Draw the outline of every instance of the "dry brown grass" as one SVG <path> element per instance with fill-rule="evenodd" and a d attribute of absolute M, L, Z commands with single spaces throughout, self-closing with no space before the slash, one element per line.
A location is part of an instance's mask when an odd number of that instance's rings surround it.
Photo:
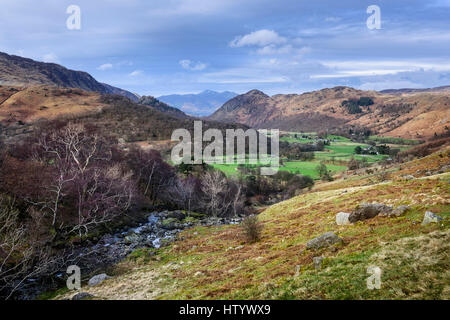
<path fill-rule="evenodd" d="M 105 106 L 97 101 L 101 95 L 97 93 L 88 92 L 78 89 L 65 89 L 48 86 L 38 86 L 40 87 L 20 88 L 18 92 L 10 91 L 11 87 L 0 87 L 0 96 L 5 95 L 0 105 L 0 121 L 5 125 L 15 124 L 20 121 L 27 123 L 32 123 L 41 119 L 50 120 L 62 117 L 73 116 L 78 116 L 100 112 Z"/>
<path fill-rule="evenodd" d="M 238 226 L 202 227 L 184 231 L 180 236 L 183 240 L 161 250 L 158 255 L 161 261 L 153 260 L 146 263 L 141 271 L 132 271 L 138 278 L 146 272 L 151 272 L 155 277 L 147 286 L 139 285 L 137 278 L 129 284 L 118 284 L 123 280 L 118 278 L 111 287 L 107 282 L 96 290 L 98 297 L 146 297 L 148 290 L 160 293 L 146 298 L 171 299 L 233 299 L 284 298 L 315 299 L 320 298 L 341 299 L 400 298 L 417 297 L 422 298 L 447 297 L 448 289 L 442 288 L 442 262 L 436 266 L 424 265 L 420 271 L 425 277 L 419 281 L 407 276 L 415 266 L 407 262 L 407 268 L 399 268 L 397 277 L 393 269 L 386 269 L 386 284 L 393 280 L 404 294 L 386 288 L 379 292 L 369 294 L 365 288 L 366 268 L 370 257 L 382 257 L 384 248 L 386 253 L 398 251 L 393 257 L 393 261 L 400 261 L 410 254 L 414 257 L 422 251 L 427 262 L 438 254 L 431 247 L 435 241 L 423 238 L 434 232 L 446 232 L 449 226 L 450 204 L 449 173 L 433 177 L 410 180 L 400 179 L 401 173 L 421 167 L 427 167 L 427 162 L 436 168 L 441 164 L 439 155 L 434 155 L 423 159 L 402 165 L 402 169 L 395 174 L 392 181 L 381 183 L 360 182 L 359 186 L 348 186 L 345 181 L 331 184 L 334 188 L 307 193 L 269 207 L 258 218 L 264 226 L 259 242 L 247 244 Z M 336 226 L 335 213 L 342 211 L 349 212 L 361 202 L 380 202 L 393 206 L 408 204 L 413 208 L 404 216 L 395 218 L 379 217 L 347 226 Z M 307 241 L 328 231 L 333 231 L 345 240 L 343 244 L 332 249 L 325 248 L 314 252 L 304 249 Z M 430 210 L 444 217 L 444 224 L 420 225 L 425 210 Z M 331 267 L 315 274 L 311 259 L 316 256 L 324 256 Z M 435 283 L 441 287 L 421 288 L 428 283 Z M 298 270 L 300 274 L 299 280 L 292 281 Z M 410 243 L 418 246 L 408 253 Z M 419 237 L 415 240 L 401 240 L 414 237 Z M 440 255 L 448 262 L 448 256 Z M 442 248 L 448 252 L 447 244 Z M 170 264 L 177 267 L 166 268 Z M 368 177 L 359 177 L 364 181 Z"/>

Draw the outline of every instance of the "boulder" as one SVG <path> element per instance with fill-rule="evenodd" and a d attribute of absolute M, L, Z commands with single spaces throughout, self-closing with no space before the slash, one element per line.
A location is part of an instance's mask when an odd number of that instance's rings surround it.
<path fill-rule="evenodd" d="M 95 286 L 101 283 L 107 279 L 111 278 L 111 277 L 105 274 L 100 274 L 93 277 L 88 281 L 88 285 L 91 286 Z"/>
<path fill-rule="evenodd" d="M 370 204 L 362 204 L 360 205 L 350 214 L 349 219 L 350 223 L 355 223 L 355 222 L 369 219 L 373 218 L 379 214 L 381 213 L 385 215 L 390 215 L 388 214 L 392 211 L 392 207 L 379 203 L 374 203 Z"/>
<path fill-rule="evenodd" d="M 309 249 L 319 249 L 323 247 L 327 247 L 337 243 L 341 243 L 344 241 L 334 233 L 332 232 L 328 232 L 307 242 L 306 248 Z"/>
<path fill-rule="evenodd" d="M 142 241 L 142 237 L 137 234 L 130 234 L 124 238 L 124 242 L 127 244 L 134 244 L 138 243 Z"/>
<path fill-rule="evenodd" d="M 168 219 L 164 219 L 160 224 L 160 227 L 166 230 L 174 230 L 178 228 L 179 228 L 178 222 L 177 224 L 178 219 L 174 218 L 166 218 Z"/>
<path fill-rule="evenodd" d="M 438 223 L 443 220 L 443 218 L 437 215 L 430 211 L 426 211 L 424 215 L 424 218 L 422 222 L 422 225 L 426 225 L 430 223 Z"/>
<path fill-rule="evenodd" d="M 181 211 L 179 210 L 174 211 L 169 212 L 168 211 L 167 218 L 172 218 L 176 219 L 180 221 L 184 219 L 185 218 L 185 214 Z"/>
<path fill-rule="evenodd" d="M 73 300 L 84 300 L 89 299 L 94 297 L 94 296 L 86 292 L 80 292 L 76 294 L 70 299 Z"/>
<path fill-rule="evenodd" d="M 343 212 L 339 212 L 336 216 L 336 221 L 337 225 L 345 225 L 350 224 L 349 218 L 350 214 L 350 213 Z"/>

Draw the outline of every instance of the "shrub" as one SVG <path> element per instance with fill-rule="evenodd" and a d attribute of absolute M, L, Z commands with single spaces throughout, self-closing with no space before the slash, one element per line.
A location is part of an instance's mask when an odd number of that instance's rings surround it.
<path fill-rule="evenodd" d="M 259 241 L 261 236 L 262 227 L 258 220 L 258 217 L 253 215 L 254 216 L 249 216 L 244 219 L 241 224 L 242 231 L 249 242 L 252 243 Z"/>
<path fill-rule="evenodd" d="M 316 168 L 316 170 L 323 181 L 333 181 L 333 179 L 325 164 L 324 163 L 320 163 Z"/>
<path fill-rule="evenodd" d="M 346 108 L 349 114 L 355 114 L 362 113 L 362 109 L 360 107 L 358 103 L 358 101 L 354 100 L 344 100 L 341 105 Z"/>
<path fill-rule="evenodd" d="M 384 170 L 380 172 L 377 176 L 377 178 L 379 182 L 383 182 L 389 180 L 390 178 L 390 173 L 388 171 Z"/>
<path fill-rule="evenodd" d="M 360 97 L 359 101 L 359 105 L 362 106 L 369 106 L 374 104 L 374 102 L 372 98 L 368 97 Z"/>
<path fill-rule="evenodd" d="M 360 165 L 359 161 L 352 157 L 350 161 L 349 161 L 347 165 L 349 171 L 350 170 L 354 170 L 359 169 Z"/>

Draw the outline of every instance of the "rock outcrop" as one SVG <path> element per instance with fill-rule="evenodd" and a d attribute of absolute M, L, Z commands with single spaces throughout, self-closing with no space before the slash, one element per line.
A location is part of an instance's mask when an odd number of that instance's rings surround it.
<path fill-rule="evenodd" d="M 373 218 L 380 214 L 388 215 L 391 211 L 392 213 L 393 208 L 384 204 L 378 203 L 374 203 L 370 204 L 362 204 L 357 207 L 350 215 L 348 219 L 352 223 Z"/>
<path fill-rule="evenodd" d="M 341 243 L 344 241 L 333 232 L 328 232 L 307 242 L 306 248 L 309 249 L 313 249 L 313 250 L 331 246 L 335 244 Z"/>

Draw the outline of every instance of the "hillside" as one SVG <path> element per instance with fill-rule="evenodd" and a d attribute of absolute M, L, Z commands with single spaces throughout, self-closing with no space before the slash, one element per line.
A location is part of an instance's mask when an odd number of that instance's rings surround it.
<path fill-rule="evenodd" d="M 374 133 L 389 136 L 407 138 L 431 138 L 435 133 L 440 134 L 448 131 L 450 120 L 450 94 L 445 90 L 439 90 L 431 92 L 422 92 L 399 95 L 392 95 L 371 91 L 362 91 L 347 87 L 337 87 L 301 94 L 279 94 L 271 97 L 258 90 L 253 90 L 230 100 L 212 115 L 208 119 L 219 121 L 241 123 L 258 128 L 277 128 L 284 131 L 301 131 L 306 132 L 339 128 L 364 127 L 369 129 Z M 352 100 L 356 101 L 363 97 L 369 97 L 374 104 L 359 107 L 356 111 L 348 109 L 342 102 Z"/>
<path fill-rule="evenodd" d="M 47 63 L 35 61 L 31 59 L 21 57 L 0 52 L 0 85 L 11 86 L 27 86 L 50 85 L 68 88 L 78 88 L 83 90 L 105 94 L 119 94 L 125 96 L 134 101 L 139 100 L 136 95 L 125 90 L 101 83 L 96 80 L 89 74 L 85 72 L 71 70 L 54 63 Z"/>
<path fill-rule="evenodd" d="M 247 242 L 239 226 L 234 225 L 207 227 L 197 227 L 183 231 L 176 242 L 160 249 L 139 249 L 109 272 L 113 277 L 94 287 L 83 286 L 82 291 L 92 294 L 95 299 L 445 299 L 450 299 L 450 275 L 448 271 L 450 234 L 449 224 L 450 212 L 449 182 L 450 176 L 450 147 L 426 157 L 386 168 L 390 175 L 388 180 L 380 182 L 378 174 L 353 172 L 333 182 L 320 184 L 311 191 L 267 208 L 258 218 L 263 226 L 260 242 L 252 243 Z M 401 205 L 410 207 L 402 215 L 380 216 L 346 225 L 336 225 L 336 214 L 340 212 L 352 212 L 359 204 L 376 202 L 396 208 Z M 308 241 L 327 232 L 333 232 L 341 239 L 340 243 L 319 248 L 307 247 Z M 381 287 L 377 290 L 369 290 L 366 284 L 370 265 L 381 268 Z M 432 211 L 444 219 L 439 223 L 421 224 L 425 211 Z M 67 293 L 57 298 L 69 298 L 73 293 Z"/>
<path fill-rule="evenodd" d="M 209 115 L 215 111 L 224 104 L 224 103 L 238 95 L 236 93 L 227 91 L 223 92 L 218 92 L 210 90 L 206 90 L 202 92 L 197 94 L 180 94 L 166 95 L 158 97 L 158 99 L 168 104 L 176 107 L 190 114 L 197 116 L 202 116 Z"/>
<path fill-rule="evenodd" d="M 163 102 L 151 96 L 143 96 L 139 99 L 138 103 L 144 105 L 149 106 L 155 109 L 164 113 L 166 113 L 179 118 L 186 118 L 190 117 L 185 114 L 185 113 L 178 109 L 170 106 Z"/>
<path fill-rule="evenodd" d="M 153 101 L 145 100 L 149 105 L 135 103 L 125 97 L 118 95 L 104 95 L 79 89 L 72 89 L 41 85 L 34 87 L 18 87 L 0 86 L 0 136 L 20 140 L 23 136 L 31 134 L 35 127 L 41 123 L 49 120 L 66 119 L 74 120 L 92 124 L 103 129 L 106 134 L 121 138 L 126 142 L 169 140 L 174 129 L 183 128 L 193 131 L 193 124 L 194 118 L 189 117 L 180 111 L 174 112 L 171 107 L 161 108 L 166 105 L 153 98 Z M 211 121 L 204 121 L 204 127 L 221 129 L 238 127 L 246 128 L 242 125 L 227 124 Z"/>

